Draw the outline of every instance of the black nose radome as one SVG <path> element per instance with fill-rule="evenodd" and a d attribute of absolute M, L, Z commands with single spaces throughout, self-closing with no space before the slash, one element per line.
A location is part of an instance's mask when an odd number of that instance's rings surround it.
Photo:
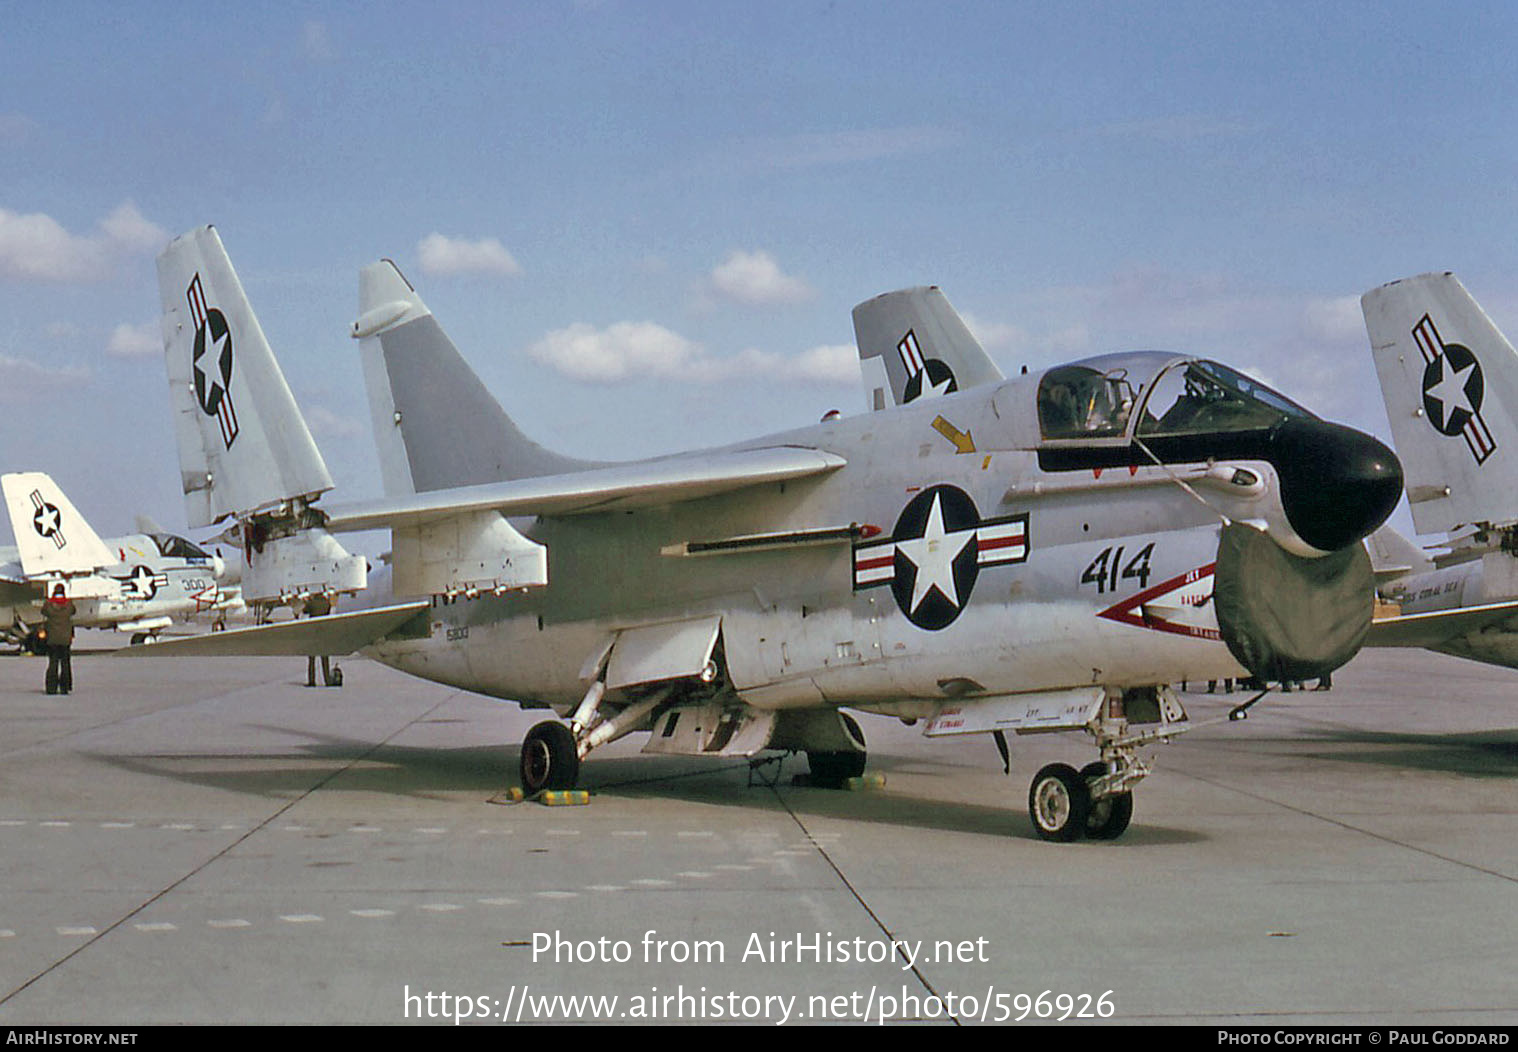
<path fill-rule="evenodd" d="M 1291 527 L 1304 542 L 1321 551 L 1334 552 L 1367 536 L 1387 519 L 1399 500 L 1403 483 L 1402 468 L 1394 452 L 1374 437 L 1341 425 L 1316 420 L 1290 419 L 1282 423 L 1272 435 L 1272 461 L 1279 474 L 1283 506 Z"/>

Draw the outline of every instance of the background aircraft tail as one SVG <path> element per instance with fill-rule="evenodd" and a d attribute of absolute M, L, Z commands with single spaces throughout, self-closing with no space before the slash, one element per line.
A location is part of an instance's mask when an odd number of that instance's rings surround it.
<path fill-rule="evenodd" d="M 1390 283 L 1362 296 L 1362 309 L 1415 524 L 1419 534 L 1446 531 L 1467 523 L 1505 524 L 1518 520 L 1518 354 L 1452 273 L 1431 273 Z"/>
<path fill-rule="evenodd" d="M 1366 538 L 1365 542 L 1378 584 L 1384 581 L 1432 570 L 1435 566 L 1434 561 L 1414 543 L 1388 525 L 1383 525 Z"/>
<path fill-rule="evenodd" d="M 87 573 L 118 563 L 117 554 L 106 546 L 53 480 L 44 472 L 29 472 L 0 475 L 0 482 L 18 548 L 23 571 L 29 579 Z"/>
<path fill-rule="evenodd" d="M 175 239 L 158 258 L 165 350 L 187 511 L 191 526 L 206 526 L 232 516 L 263 510 L 297 498 L 309 500 L 334 485 L 214 227 L 205 226 Z"/>
<path fill-rule="evenodd" d="M 853 321 L 870 410 L 878 410 L 1005 379 L 999 370 L 937 287 L 915 287 L 879 295 L 854 307 Z"/>
<path fill-rule="evenodd" d="M 243 597 L 256 606 L 302 603 L 314 594 L 348 592 L 364 588 L 365 559 L 348 553 L 322 526 L 326 518 L 311 505 L 334 484 L 215 229 L 207 225 L 173 240 L 158 259 L 166 358 L 189 524 L 201 528 L 235 516 L 245 562 Z"/>
<path fill-rule="evenodd" d="M 491 482 L 559 474 L 599 466 L 552 453 L 523 435 L 457 350 L 419 296 L 391 261 L 382 260 L 361 269 L 359 315 L 351 334 L 358 339 L 385 491 L 390 496 Z"/>

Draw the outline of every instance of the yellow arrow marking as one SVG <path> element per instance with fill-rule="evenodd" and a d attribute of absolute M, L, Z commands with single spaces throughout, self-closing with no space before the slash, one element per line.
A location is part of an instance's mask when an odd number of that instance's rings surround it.
<path fill-rule="evenodd" d="M 954 446 L 958 454 L 972 453 L 976 451 L 971 432 L 961 432 L 941 415 L 934 419 L 931 426 Z"/>

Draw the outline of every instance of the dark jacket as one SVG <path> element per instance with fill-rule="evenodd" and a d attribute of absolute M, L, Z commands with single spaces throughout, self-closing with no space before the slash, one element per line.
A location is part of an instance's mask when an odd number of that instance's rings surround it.
<path fill-rule="evenodd" d="M 74 636 L 73 621 L 76 611 L 75 604 L 70 600 L 47 599 L 43 605 L 44 626 L 46 635 L 45 641 L 48 646 L 64 646 L 71 645 Z"/>

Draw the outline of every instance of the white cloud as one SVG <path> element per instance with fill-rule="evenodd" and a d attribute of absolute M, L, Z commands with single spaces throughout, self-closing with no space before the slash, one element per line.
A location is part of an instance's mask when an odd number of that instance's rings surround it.
<path fill-rule="evenodd" d="M 113 247 L 132 252 L 155 252 L 163 247 L 170 239 L 168 232 L 145 218 L 133 202 L 127 200 L 101 222 L 100 227 L 107 240 Z"/>
<path fill-rule="evenodd" d="M 92 376 L 88 369 L 74 366 L 51 368 L 30 360 L 0 353 L 0 402 L 29 402 L 88 383 Z"/>
<path fill-rule="evenodd" d="M 653 322 L 620 322 L 599 330 L 583 321 L 549 333 L 528 349 L 529 354 L 572 378 L 590 382 L 610 383 L 632 376 L 685 378 L 704 353 L 701 346 Z"/>
<path fill-rule="evenodd" d="M 160 354 L 163 350 L 163 342 L 159 322 L 149 322 L 135 325 L 126 323 L 116 325 L 107 342 L 106 353 L 115 357 L 145 357 Z"/>
<path fill-rule="evenodd" d="M 1023 329 L 1015 325 L 1007 323 L 990 322 L 969 313 L 962 313 L 961 318 L 979 343 L 988 351 L 1007 349 L 1020 349 L 1028 344 L 1028 335 Z"/>
<path fill-rule="evenodd" d="M 349 438 L 363 436 L 367 430 L 364 425 L 350 417 L 341 415 L 321 406 L 305 406 L 303 410 L 303 414 L 313 435 L 318 438 Z"/>
<path fill-rule="evenodd" d="M 772 256 L 765 251 L 747 252 L 735 250 L 713 270 L 710 279 L 712 287 L 718 295 L 736 302 L 758 305 L 795 303 L 809 299 L 814 295 L 813 291 L 804 281 L 784 274 Z"/>
<path fill-rule="evenodd" d="M 788 355 L 752 348 L 744 350 L 731 358 L 704 363 L 710 379 L 721 379 L 736 376 L 765 376 L 779 381 L 846 385 L 860 383 L 860 371 L 856 348 L 852 345 L 822 345 L 796 355 Z"/>
<path fill-rule="evenodd" d="M 169 240 L 167 232 L 145 219 L 133 203 L 126 201 L 101 221 L 95 234 L 86 235 L 72 234 L 54 219 L 43 213 L 21 214 L 0 207 L 0 278 L 68 283 L 104 280 L 110 276 L 121 256 L 156 250 Z"/>
<path fill-rule="evenodd" d="M 573 379 L 591 383 L 612 383 L 627 379 L 656 378 L 700 384 L 747 377 L 763 377 L 783 382 L 855 384 L 860 376 L 853 346 L 820 346 L 793 356 L 749 348 L 727 357 L 713 356 L 701 345 L 653 322 L 619 322 L 600 330 L 585 322 L 551 332 L 527 349 L 531 356 Z"/>
<path fill-rule="evenodd" d="M 825 383 L 842 384 L 858 384 L 861 376 L 857 348 L 852 344 L 839 345 L 822 345 L 802 353 L 793 361 L 797 378 Z"/>
<path fill-rule="evenodd" d="M 1320 298 L 1309 300 L 1303 308 L 1303 332 L 1309 339 L 1338 344 L 1353 344 L 1366 340 L 1365 322 L 1358 296 L 1344 296 L 1335 298 Z"/>
<path fill-rule="evenodd" d="M 468 273 L 479 273 L 516 276 L 522 273 L 522 269 L 500 241 L 494 238 L 487 238 L 474 241 L 458 238 L 451 238 L 435 232 L 422 239 L 416 246 L 423 272 L 436 275 L 450 275 Z"/>

